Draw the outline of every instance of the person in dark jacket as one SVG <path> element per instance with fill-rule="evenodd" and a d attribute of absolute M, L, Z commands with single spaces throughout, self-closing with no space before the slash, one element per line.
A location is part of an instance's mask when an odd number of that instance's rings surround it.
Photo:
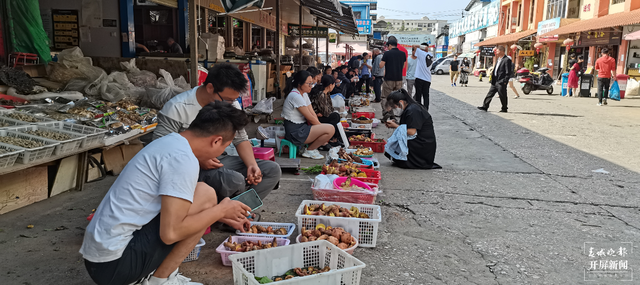
<path fill-rule="evenodd" d="M 502 106 L 501 112 L 507 113 L 508 107 L 507 87 L 510 79 L 513 73 L 513 64 L 510 58 L 505 55 L 505 46 L 498 46 L 495 50 L 495 64 L 493 68 L 493 73 L 491 77 L 491 86 L 489 92 L 485 98 L 482 106 L 476 107 L 480 110 L 487 111 L 492 100 L 496 93 L 498 93 Z"/>

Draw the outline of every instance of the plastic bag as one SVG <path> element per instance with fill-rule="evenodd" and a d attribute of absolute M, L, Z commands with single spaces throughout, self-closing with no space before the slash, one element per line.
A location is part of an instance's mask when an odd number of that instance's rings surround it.
<path fill-rule="evenodd" d="M 625 92 L 625 96 L 639 96 L 640 94 L 640 84 L 634 79 L 630 78 L 627 82 L 627 87 Z"/>
<path fill-rule="evenodd" d="M 183 76 L 180 76 L 180 77 L 174 80 L 175 85 L 180 88 L 186 90 L 192 89 L 191 88 L 191 86 L 186 80 Z"/>
<path fill-rule="evenodd" d="M 141 98 L 141 104 L 150 107 L 158 109 L 162 109 L 165 103 L 175 96 L 185 91 L 185 90 L 175 85 L 175 83 L 171 75 L 167 71 L 160 69 L 160 73 L 163 77 L 158 80 L 156 88 L 146 88 L 146 93 Z"/>
<path fill-rule="evenodd" d="M 77 78 L 69 81 L 65 86 L 64 91 L 83 91 L 87 85 L 91 83 L 92 82 L 86 79 L 81 79 Z"/>
<path fill-rule="evenodd" d="M 256 104 L 256 105 L 253 109 L 253 113 L 257 113 L 270 114 L 273 112 L 273 102 L 277 99 L 274 97 L 270 97 L 272 98 L 267 98 L 262 100 Z"/>
<path fill-rule="evenodd" d="M 340 110 L 344 110 L 345 108 L 345 101 L 343 97 L 339 96 L 335 96 L 331 99 L 334 109 Z"/>
<path fill-rule="evenodd" d="M 155 87 L 157 83 L 157 76 L 153 73 L 149 71 L 145 70 L 141 70 L 136 66 L 135 61 L 135 57 L 128 62 L 121 62 L 121 67 L 127 72 L 127 76 L 130 82 L 134 85 L 138 87 Z"/>
<path fill-rule="evenodd" d="M 611 85 L 610 91 L 609 89 L 609 98 L 616 101 L 620 101 L 620 89 L 618 84 L 617 81 L 613 81 L 615 82 Z"/>

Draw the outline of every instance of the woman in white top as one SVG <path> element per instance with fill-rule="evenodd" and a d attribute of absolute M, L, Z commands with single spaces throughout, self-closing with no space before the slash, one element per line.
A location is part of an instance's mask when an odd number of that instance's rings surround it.
<path fill-rule="evenodd" d="M 294 74 L 292 84 L 286 89 L 289 91 L 286 99 L 284 103 L 282 115 L 285 120 L 284 124 L 285 130 L 285 138 L 301 148 L 304 144 L 310 144 L 301 156 L 314 159 L 324 159 L 324 156 L 320 154 L 317 148 L 327 143 L 335 133 L 334 126 L 327 124 L 322 124 L 313 109 L 307 93 L 311 91 L 314 81 L 310 73 L 303 70 Z"/>

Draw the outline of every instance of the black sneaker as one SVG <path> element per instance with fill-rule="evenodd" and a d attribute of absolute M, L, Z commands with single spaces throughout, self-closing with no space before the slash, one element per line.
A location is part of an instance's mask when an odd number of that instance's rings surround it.
<path fill-rule="evenodd" d="M 478 106 L 477 109 L 487 112 L 488 110 L 488 109 L 481 106 Z"/>
<path fill-rule="evenodd" d="M 498 112 L 504 113 L 507 113 L 508 111 L 503 109 Z"/>

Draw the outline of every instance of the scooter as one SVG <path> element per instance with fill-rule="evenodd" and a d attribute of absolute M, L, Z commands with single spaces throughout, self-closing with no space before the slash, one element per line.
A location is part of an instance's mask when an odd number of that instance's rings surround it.
<path fill-rule="evenodd" d="M 546 90 L 549 95 L 553 94 L 553 85 L 554 79 L 546 72 L 550 69 L 546 68 L 541 68 L 536 71 L 538 72 L 530 72 L 527 68 L 522 68 L 516 72 L 519 79 L 518 81 L 521 83 L 523 93 L 529 95 L 532 91 L 539 90 Z"/>

